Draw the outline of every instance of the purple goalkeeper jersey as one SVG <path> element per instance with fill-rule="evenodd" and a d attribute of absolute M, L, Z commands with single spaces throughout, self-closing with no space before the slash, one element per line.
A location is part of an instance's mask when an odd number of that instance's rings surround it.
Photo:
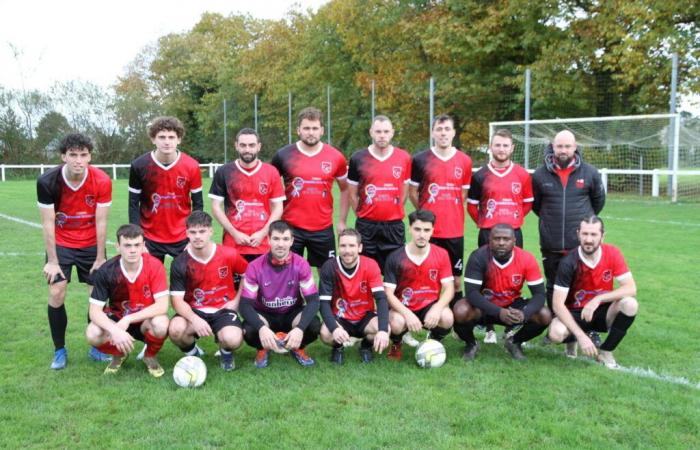
<path fill-rule="evenodd" d="M 266 253 L 250 263 L 245 273 L 242 293 L 242 297 L 254 299 L 253 306 L 256 311 L 278 314 L 283 314 L 301 307 L 304 303 L 302 296 L 315 295 L 317 291 L 309 264 L 304 258 L 292 252 L 292 258 L 290 263 L 283 266 L 274 266 L 269 262 L 270 254 Z"/>

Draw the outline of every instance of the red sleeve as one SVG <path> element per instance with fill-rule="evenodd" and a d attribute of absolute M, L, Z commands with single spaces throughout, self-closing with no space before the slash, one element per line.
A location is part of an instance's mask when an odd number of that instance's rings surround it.
<path fill-rule="evenodd" d="M 441 256 L 440 260 L 439 275 L 440 283 L 444 279 L 453 277 L 452 270 L 448 254 L 445 250 L 440 252 Z"/>
<path fill-rule="evenodd" d="M 613 276 L 618 277 L 625 274 L 629 272 L 629 269 L 626 263 L 622 254 L 619 249 L 615 247 L 611 247 L 613 250 L 612 254 L 613 260 L 612 259 L 613 267 Z"/>
<path fill-rule="evenodd" d="M 163 264 L 155 258 L 151 259 L 152 266 L 150 283 L 151 285 L 151 290 L 155 298 L 156 294 L 163 293 L 163 292 L 168 293 L 168 287 L 165 268 Z"/>
<path fill-rule="evenodd" d="M 405 166 L 403 183 L 405 183 L 409 182 L 411 177 L 412 163 L 411 156 L 406 151 L 405 154 Z"/>
<path fill-rule="evenodd" d="M 234 261 L 233 268 L 234 273 L 241 275 L 245 274 L 248 266 L 248 262 L 241 255 L 237 250 Z"/>
<path fill-rule="evenodd" d="M 465 167 L 463 172 L 462 185 L 463 186 L 470 186 L 471 182 L 473 166 L 471 158 L 467 155 L 465 154 L 466 159 L 465 157 L 466 162 Z"/>
<path fill-rule="evenodd" d="M 107 175 L 100 171 L 104 175 L 100 181 L 99 186 L 98 198 L 96 200 L 96 204 L 109 204 L 112 200 L 112 186 L 111 179 Z"/>
<path fill-rule="evenodd" d="M 271 174 L 270 185 L 272 189 L 272 193 L 271 198 L 273 199 L 278 198 L 285 197 L 285 191 L 281 179 L 279 172 L 274 166 L 270 166 L 271 168 Z"/>
<path fill-rule="evenodd" d="M 474 222 L 478 224 L 478 207 L 479 205 L 471 203 L 467 203 L 467 212 Z"/>
<path fill-rule="evenodd" d="M 538 282 L 542 282 L 543 278 L 538 264 L 534 256 L 528 252 L 522 251 L 526 258 L 526 262 L 525 279 L 528 284 L 538 284 Z"/>
<path fill-rule="evenodd" d="M 521 182 L 522 184 L 523 211 L 523 217 L 527 215 L 531 210 L 533 205 L 534 199 L 534 195 L 532 185 L 532 178 L 528 172 L 523 168 L 523 174 Z"/>
<path fill-rule="evenodd" d="M 337 163 L 337 167 L 334 174 L 334 178 L 342 178 L 347 176 L 348 168 L 348 164 L 346 159 L 343 154 L 338 151 Z"/>
<path fill-rule="evenodd" d="M 373 260 L 368 258 L 367 262 L 369 263 L 368 274 L 369 284 L 370 290 L 374 290 L 375 288 L 379 288 L 383 289 L 383 282 L 380 269 L 377 263 Z"/>
<path fill-rule="evenodd" d="M 190 187 L 190 191 L 201 190 L 203 186 L 202 181 L 201 171 L 198 162 L 192 157 L 192 181 Z"/>

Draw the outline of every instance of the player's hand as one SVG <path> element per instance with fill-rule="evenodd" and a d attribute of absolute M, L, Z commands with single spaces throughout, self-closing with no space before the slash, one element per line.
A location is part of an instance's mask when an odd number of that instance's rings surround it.
<path fill-rule="evenodd" d="M 237 245 L 242 246 L 251 246 L 250 241 L 250 236 L 235 229 L 234 228 L 233 233 L 230 233 L 234 239 Z"/>
<path fill-rule="evenodd" d="M 514 323 L 513 322 L 509 308 L 501 308 L 499 312 L 499 320 L 505 324 L 507 325 L 511 325 Z"/>
<path fill-rule="evenodd" d="M 598 355 L 598 350 L 593 343 L 589 337 L 584 333 L 579 336 L 577 336 L 577 340 L 583 354 L 590 357 L 594 357 Z"/>
<path fill-rule="evenodd" d="M 420 320 L 414 313 L 409 311 L 408 315 L 404 316 L 404 317 L 408 331 L 413 332 L 417 332 L 421 330 L 423 326 L 422 322 Z"/>
<path fill-rule="evenodd" d="M 294 327 L 287 335 L 285 348 L 289 350 L 294 350 L 298 349 L 301 343 L 303 336 L 303 331 L 297 327 Z"/>
<path fill-rule="evenodd" d="M 378 331 L 375 336 L 373 345 L 374 351 L 381 354 L 389 345 L 389 336 L 388 332 L 384 331 Z"/>
<path fill-rule="evenodd" d="M 428 329 L 432 329 L 438 325 L 442 312 L 442 308 L 437 305 L 433 305 L 428 311 L 425 316 L 423 324 Z"/>
<path fill-rule="evenodd" d="M 268 350 L 277 351 L 278 347 L 277 340 L 274 332 L 267 326 L 262 326 L 259 331 L 259 336 L 261 343 L 264 348 Z"/>
<path fill-rule="evenodd" d="M 199 337 L 204 337 L 211 336 L 213 333 L 211 328 L 209 324 L 205 320 L 198 316 L 196 316 L 192 322 L 193 329 L 198 336 Z"/>
<path fill-rule="evenodd" d="M 267 234 L 262 230 L 260 230 L 256 232 L 251 234 L 249 238 L 249 245 L 252 247 L 258 247 L 262 242 L 265 238 Z"/>
<path fill-rule="evenodd" d="M 48 283 L 51 284 L 56 278 L 58 274 L 65 280 L 66 278 L 60 267 L 58 263 L 48 262 L 44 265 L 43 274 Z"/>
<path fill-rule="evenodd" d="M 600 302 L 596 296 L 588 302 L 584 307 L 581 313 L 581 317 L 584 321 L 588 322 L 592 322 L 593 315 L 596 310 L 599 306 Z"/>
<path fill-rule="evenodd" d="M 117 323 L 116 321 L 116 326 L 120 328 L 120 329 L 124 331 L 128 330 L 128 329 L 130 325 L 130 320 L 128 319 L 128 315 L 123 317 Z"/>
<path fill-rule="evenodd" d="M 111 342 L 118 350 L 124 354 L 128 354 L 133 350 L 134 346 L 134 339 L 129 333 L 125 331 L 120 328 L 111 333 Z"/>
<path fill-rule="evenodd" d="M 525 316 L 523 311 L 515 308 L 509 308 L 508 307 L 511 318 L 514 319 L 514 324 L 520 324 L 524 322 Z"/>
<path fill-rule="evenodd" d="M 334 341 L 339 344 L 342 344 L 350 340 L 350 337 L 346 330 L 341 326 L 339 325 L 332 333 Z"/>
<path fill-rule="evenodd" d="M 90 270 L 90 273 L 92 273 L 101 267 L 106 261 L 107 260 L 103 257 L 99 257 L 99 255 L 94 262 Z"/>
<path fill-rule="evenodd" d="M 338 234 L 345 230 L 347 227 L 346 223 L 344 221 L 340 221 L 336 223 L 336 227 Z"/>

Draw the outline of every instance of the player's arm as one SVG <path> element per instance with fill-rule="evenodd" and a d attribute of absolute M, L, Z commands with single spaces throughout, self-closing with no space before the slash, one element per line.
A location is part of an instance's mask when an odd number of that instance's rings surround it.
<path fill-rule="evenodd" d="M 320 307 L 320 301 L 318 291 L 316 288 L 310 267 L 309 267 L 304 272 L 300 273 L 299 290 L 306 303 L 302 311 L 300 320 L 296 327 L 303 332 L 308 326 L 318 312 Z"/>
<path fill-rule="evenodd" d="M 91 298 L 89 308 L 89 315 L 90 321 L 110 334 L 110 339 L 113 345 L 121 352 L 125 354 L 131 352 L 134 346 L 134 339 L 126 330 L 121 328 L 104 313 L 103 306 L 94 302 Z"/>
<path fill-rule="evenodd" d="M 541 282 L 533 284 L 527 283 L 532 297 L 528 300 L 527 305 L 523 309 L 524 321 L 528 321 L 532 315 L 540 311 L 545 304 L 546 298 L 546 293 L 544 281 L 539 281 Z"/>
<path fill-rule="evenodd" d="M 467 212 L 476 225 L 478 224 L 479 206 L 480 206 L 481 194 L 480 172 L 471 179 L 471 184 L 465 197 L 467 204 Z"/>
<path fill-rule="evenodd" d="M 154 294 L 154 298 L 155 302 L 147 307 L 135 313 L 124 316 L 120 321 L 126 321 L 128 324 L 141 322 L 144 320 L 150 319 L 157 316 L 167 314 L 169 303 L 169 294 L 166 290 L 165 292 Z"/>
<path fill-rule="evenodd" d="M 49 207 L 40 206 L 39 208 L 42 226 L 42 230 L 47 256 L 47 261 L 44 267 L 43 272 L 47 282 L 51 283 L 59 274 L 65 280 L 65 276 L 60 268 L 56 249 L 55 232 L 55 213 L 53 205 Z"/>
<path fill-rule="evenodd" d="M 192 168 L 192 178 L 190 193 L 191 202 L 193 211 L 204 211 L 203 188 L 201 175 L 201 171 L 197 162 L 196 167 Z"/>
<path fill-rule="evenodd" d="M 429 329 L 434 328 L 439 322 L 443 309 L 449 305 L 454 296 L 454 277 L 452 276 L 441 279 L 441 291 L 437 302 L 430 308 L 425 317 L 424 320 L 425 327 Z"/>
<path fill-rule="evenodd" d="M 409 185 L 408 192 L 408 196 L 411 203 L 414 207 L 415 209 L 419 209 L 419 186 L 418 184 L 414 184 L 413 180 Z"/>
<path fill-rule="evenodd" d="M 233 274 L 234 278 L 236 273 L 239 276 L 241 280 L 244 278 L 248 265 L 247 260 L 240 254 L 238 254 L 232 269 Z M 224 307 L 235 311 L 239 311 L 240 300 L 242 295 L 242 291 L 239 284 L 239 288 L 236 292 L 233 299 L 226 303 Z"/>
<path fill-rule="evenodd" d="M 349 184 L 346 177 L 336 178 L 336 181 L 340 190 L 340 213 L 339 220 L 336 226 L 339 232 L 346 228 L 346 223 L 349 210 L 350 206 L 349 191 Z"/>
<path fill-rule="evenodd" d="M 209 195 L 211 199 L 212 214 L 221 225 L 225 232 L 232 236 L 237 244 L 246 246 L 250 245 L 250 236 L 236 229 L 227 217 L 223 207 L 223 198 L 214 197 L 210 193 Z"/>
<path fill-rule="evenodd" d="M 582 311 L 582 318 L 589 322 L 592 320 L 595 310 L 603 303 L 610 303 L 618 301 L 626 297 L 636 297 L 636 284 L 630 272 L 628 272 L 618 279 L 619 286 L 615 289 L 611 291 L 598 294 L 585 305 Z"/>
<path fill-rule="evenodd" d="M 401 193 L 403 200 L 403 204 L 404 204 L 408 201 L 409 197 L 410 187 L 409 180 L 406 180 L 400 188 L 401 189 Z"/>
<path fill-rule="evenodd" d="M 264 240 L 268 233 L 270 224 L 275 221 L 281 219 L 283 212 L 283 203 L 284 197 L 277 199 L 270 199 L 270 215 L 268 220 L 262 228 L 255 232 L 250 235 L 250 246 L 256 247 L 260 245 Z"/>
<path fill-rule="evenodd" d="M 178 257 L 171 263 L 170 276 L 170 297 L 173 307 L 178 315 L 186 319 L 192 326 L 196 334 L 200 337 L 209 336 L 213 334 L 212 329 L 206 321 L 195 314 L 190 305 L 184 300 L 186 285 L 186 269 L 184 260 Z"/>
<path fill-rule="evenodd" d="M 553 307 L 556 317 L 575 337 L 584 354 L 588 356 L 594 356 L 597 354 L 597 350 L 595 346 L 587 335 L 579 326 L 568 309 L 565 304 L 569 289 L 555 284 L 553 292 Z"/>
<path fill-rule="evenodd" d="M 467 204 L 467 212 L 475 224 L 478 224 L 478 219 L 479 203 L 478 201 L 474 202 L 473 200 L 469 199 Z"/>
<path fill-rule="evenodd" d="M 107 221 L 110 208 L 109 204 L 105 206 L 98 205 L 96 209 L 95 216 L 96 236 L 97 242 L 96 240 L 97 253 L 95 261 L 92 267 L 91 272 L 99 268 L 106 260 L 106 245 L 107 225 Z"/>
<path fill-rule="evenodd" d="M 464 281 L 465 297 L 471 306 L 480 310 L 486 315 L 493 317 L 499 318 L 501 313 L 502 308 L 489 301 L 481 292 L 485 277 L 488 263 L 485 259 L 486 255 L 478 249 L 471 253 L 466 265 Z"/>
<path fill-rule="evenodd" d="M 129 185 L 128 189 L 129 193 L 128 204 L 129 202 L 128 211 L 129 223 L 139 225 L 141 221 L 140 212 L 140 207 L 142 188 L 142 181 L 137 170 L 132 163 L 130 167 L 129 181 Z"/>

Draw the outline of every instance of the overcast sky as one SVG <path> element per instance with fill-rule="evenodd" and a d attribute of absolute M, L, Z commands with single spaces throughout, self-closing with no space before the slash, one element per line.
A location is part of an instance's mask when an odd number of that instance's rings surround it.
<path fill-rule="evenodd" d="M 315 10 L 328 0 L 254 0 L 250 1 L 232 0 L 132 0 L 110 1 L 88 0 L 0 0 L 0 86 L 11 88 L 24 88 L 46 90 L 55 82 L 79 79 L 91 81 L 104 86 L 110 86 L 144 46 L 154 42 L 165 34 L 190 30 L 204 12 L 233 13 L 248 13 L 257 18 L 279 19 L 295 4 Z M 18 59 L 13 54 L 12 46 L 22 54 Z"/>

